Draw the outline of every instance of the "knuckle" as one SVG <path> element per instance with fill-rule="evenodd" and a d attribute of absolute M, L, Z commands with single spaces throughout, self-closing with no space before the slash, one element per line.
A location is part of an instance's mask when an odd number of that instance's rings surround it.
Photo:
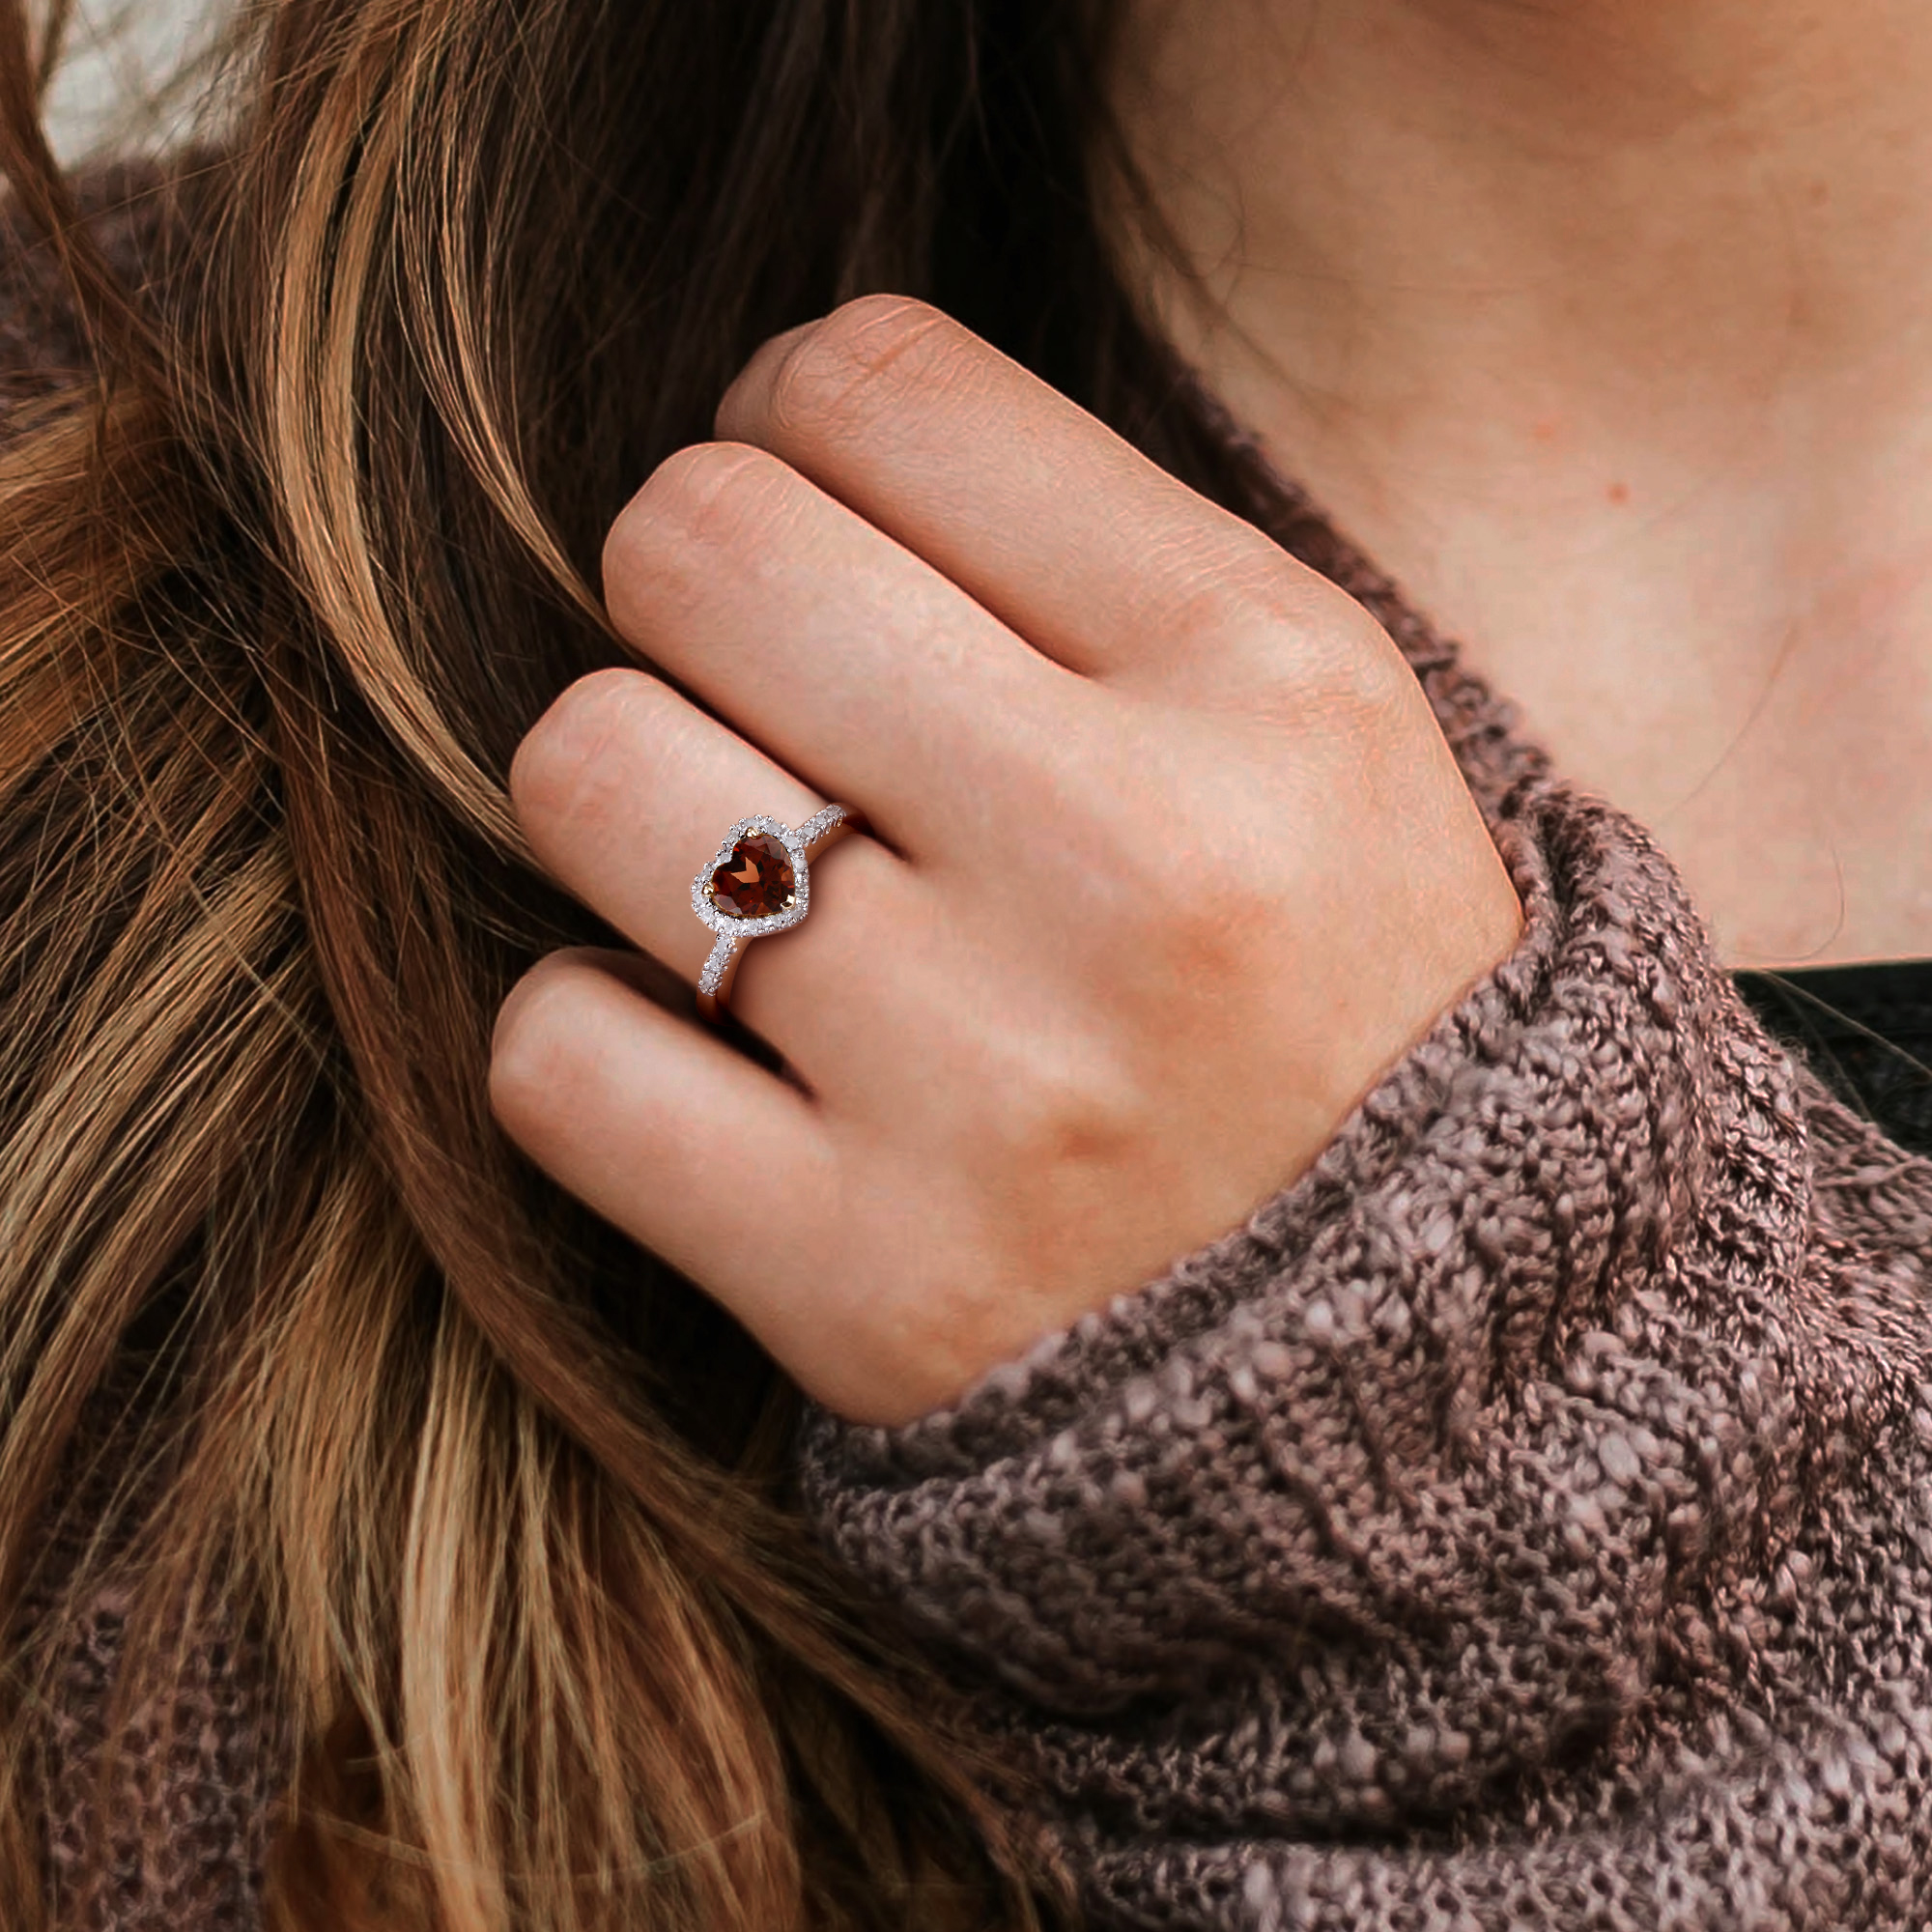
<path fill-rule="evenodd" d="M 748 444 L 707 441 L 687 446 L 666 458 L 617 516 L 606 537 L 601 562 L 606 603 L 620 629 L 646 608 L 650 599 L 692 580 L 701 568 L 691 553 L 732 548 L 769 535 L 772 520 L 799 484 L 794 472 L 777 457 Z"/>
<path fill-rule="evenodd" d="M 1202 518 L 1191 503 L 1183 515 L 1150 534 L 1145 554 L 1151 581 L 1159 588 L 1166 623 L 1185 636 L 1204 632 L 1217 637 L 1306 623 L 1312 605 L 1306 571 L 1261 533 L 1232 518 Z"/>
<path fill-rule="evenodd" d="M 609 739 L 614 704 L 621 702 L 621 683 L 639 674 L 616 668 L 602 668 L 576 679 L 556 696 L 521 740 L 513 755 L 509 775 L 510 799 L 520 817 L 567 810 L 597 746 Z"/>
<path fill-rule="evenodd" d="M 1309 623 L 1309 643 L 1298 667 L 1299 679 L 1311 690 L 1379 710 L 1414 686 L 1414 674 L 1383 627 L 1369 611 L 1346 593 L 1323 582 L 1319 605 Z"/>
<path fill-rule="evenodd" d="M 1266 542 L 1243 546 L 1241 553 L 1219 572 L 1214 587 L 1216 599 L 1229 621 L 1303 635 L 1334 621 L 1339 613 L 1330 587 Z"/>
<path fill-rule="evenodd" d="M 737 534 L 748 508 L 757 506 L 772 490 L 782 488 L 791 473 L 778 458 L 755 446 L 730 441 L 708 441 L 686 445 L 662 461 L 632 502 L 647 529 L 669 526 L 682 535 Z"/>
<path fill-rule="evenodd" d="M 1106 1170 L 1121 1166 L 1147 1136 L 1150 1112 L 1147 1099 L 1115 1058 L 1062 1036 L 1047 1053 L 1035 1048 L 1005 1087 L 999 1134 L 1013 1171 L 1055 1180 L 1078 1170 Z"/>
<path fill-rule="evenodd" d="M 1277 915 L 1254 901 L 1250 871 L 1231 866 L 1216 874 L 1177 909 L 1162 935 L 1162 944 L 1150 954 L 1156 971 L 1148 990 L 1156 1009 L 1170 1006 L 1178 988 L 1192 998 L 1214 1001 L 1229 1012 L 1257 986 L 1270 981 L 1269 954 L 1279 957 Z"/>
<path fill-rule="evenodd" d="M 1419 733 L 1434 733 L 1437 728 L 1421 684 L 1378 626 L 1371 637 L 1340 638 L 1299 668 L 1291 693 L 1305 735 L 1335 747 L 1338 753 L 1355 758 L 1412 754 Z"/>
<path fill-rule="evenodd" d="M 487 1086 L 492 1112 L 512 1130 L 545 1117 L 567 1098 L 577 1064 L 577 1043 L 583 1032 L 581 971 L 569 952 L 548 954 L 514 983 L 498 1010 L 492 1033 Z"/>
<path fill-rule="evenodd" d="M 771 383 L 769 410 L 773 427 L 787 438 L 810 441 L 838 431 L 868 412 L 867 397 L 878 392 L 892 393 L 931 379 L 937 369 L 957 355 L 966 338 L 958 325 L 930 304 L 900 295 L 872 295 L 846 302 L 787 351 Z"/>
<path fill-rule="evenodd" d="M 1224 833 L 1219 855 L 1209 858 L 1205 844 L 1187 866 L 1166 868 L 1146 893 L 1150 911 L 1136 936 L 1137 949 L 1128 990 L 1141 1001 L 1156 1025 L 1162 1011 L 1170 1011 L 1178 989 L 1184 989 L 1189 1001 L 1215 1001 L 1253 979 L 1258 933 L 1265 923 L 1254 887 L 1255 864 L 1237 846 L 1231 851 Z"/>
<path fill-rule="evenodd" d="M 597 783 L 606 753 L 618 734 L 636 734 L 643 718 L 664 711 L 665 687 L 643 672 L 613 667 L 597 669 L 573 681 L 551 704 L 520 743 L 512 758 L 508 786 L 513 807 L 527 835 L 536 824 L 578 816 Z"/>
<path fill-rule="evenodd" d="M 1181 619 L 1183 629 L 1208 631 L 1234 648 L 1238 664 L 1266 670 L 1268 684 L 1298 708 L 1317 702 L 1359 714 L 1379 715 L 1399 699 L 1413 677 L 1386 632 L 1366 608 L 1332 582 L 1307 568 L 1259 533 L 1217 545 L 1214 558 L 1199 557 L 1180 575 L 1198 585 Z"/>
<path fill-rule="evenodd" d="M 1204 604 L 1217 612 L 1224 623 L 1294 635 L 1297 639 L 1352 620 L 1348 613 L 1360 608 L 1257 532 L 1234 543 L 1211 571 L 1205 571 Z"/>
<path fill-rule="evenodd" d="M 1212 1001 L 1254 980 L 1259 948 L 1265 946 L 1270 885 L 1298 865 L 1297 841 L 1260 803 L 1212 791 L 1205 795 L 1170 796 L 1162 828 L 1156 836 L 1120 837 L 1106 861 L 1120 891 L 1126 917 L 1110 949 L 1122 963 L 1118 991 L 1131 1009 L 1134 1024 L 1160 1032 L 1171 1023 L 1177 993 L 1193 1003 Z"/>

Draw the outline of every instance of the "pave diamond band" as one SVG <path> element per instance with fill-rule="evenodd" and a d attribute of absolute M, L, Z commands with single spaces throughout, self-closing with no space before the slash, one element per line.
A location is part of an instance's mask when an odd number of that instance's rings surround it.
<path fill-rule="evenodd" d="M 813 848 L 836 833 L 860 826 L 859 814 L 843 805 L 831 803 L 795 829 L 762 813 L 741 819 L 725 833 L 712 860 L 695 876 L 691 894 L 694 912 L 717 936 L 697 980 L 697 1006 L 705 1017 L 716 1019 L 739 949 L 744 941 L 786 929 L 803 920 L 810 906 L 810 859 Z"/>

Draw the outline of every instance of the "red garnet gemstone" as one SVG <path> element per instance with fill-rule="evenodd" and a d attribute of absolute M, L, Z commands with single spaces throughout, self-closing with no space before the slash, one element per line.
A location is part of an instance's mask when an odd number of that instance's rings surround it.
<path fill-rule="evenodd" d="M 750 834 L 738 839 L 726 863 L 712 871 L 709 894 L 715 906 L 728 916 L 747 920 L 771 917 L 787 909 L 794 895 L 795 876 L 789 853 L 780 839 L 768 834 Z"/>

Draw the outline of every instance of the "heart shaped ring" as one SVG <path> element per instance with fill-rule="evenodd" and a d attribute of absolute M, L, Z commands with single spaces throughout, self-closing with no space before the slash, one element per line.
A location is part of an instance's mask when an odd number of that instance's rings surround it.
<path fill-rule="evenodd" d="M 859 828 L 864 822 L 854 810 L 835 802 L 795 829 L 761 813 L 741 819 L 725 833 L 711 862 L 697 873 L 692 884 L 692 908 L 716 937 L 697 982 L 697 1006 L 704 1017 L 716 1021 L 741 943 L 786 929 L 804 920 L 810 905 L 810 856 L 836 832 Z"/>

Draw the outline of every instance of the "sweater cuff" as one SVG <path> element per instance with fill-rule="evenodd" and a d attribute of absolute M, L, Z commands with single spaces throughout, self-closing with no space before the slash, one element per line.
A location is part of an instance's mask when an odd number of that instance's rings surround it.
<path fill-rule="evenodd" d="M 1523 1690 L 1524 1717 L 1492 1760 L 1442 1771 L 1457 1783 L 1543 1758 L 1565 1729 L 1639 1696 L 1677 1606 L 1742 1538 L 1773 1548 L 1793 1493 L 1783 1480 L 1790 1388 L 1820 1357 L 1738 1296 L 1738 1205 L 1778 1190 L 1773 1246 L 1750 1257 L 1749 1295 L 1777 1294 L 1804 1264 L 1804 1130 L 1789 1065 L 1747 1020 L 1668 864 L 1635 824 L 1600 802 L 1549 781 L 1529 793 L 1497 840 L 1526 908 L 1520 943 L 1376 1085 L 1309 1172 L 1236 1232 L 985 1377 L 956 1405 L 893 1430 L 809 1415 L 801 1443 L 801 1493 L 816 1533 L 849 1570 L 951 1656 L 1036 1711 L 1094 1715 L 1148 1699 L 1184 1702 L 1230 1672 L 1281 1669 L 1317 1642 L 1386 1688 L 1400 1664 L 1428 1707 L 1474 1722 L 1463 1659 L 1538 1638 L 1497 1670 Z"/>

